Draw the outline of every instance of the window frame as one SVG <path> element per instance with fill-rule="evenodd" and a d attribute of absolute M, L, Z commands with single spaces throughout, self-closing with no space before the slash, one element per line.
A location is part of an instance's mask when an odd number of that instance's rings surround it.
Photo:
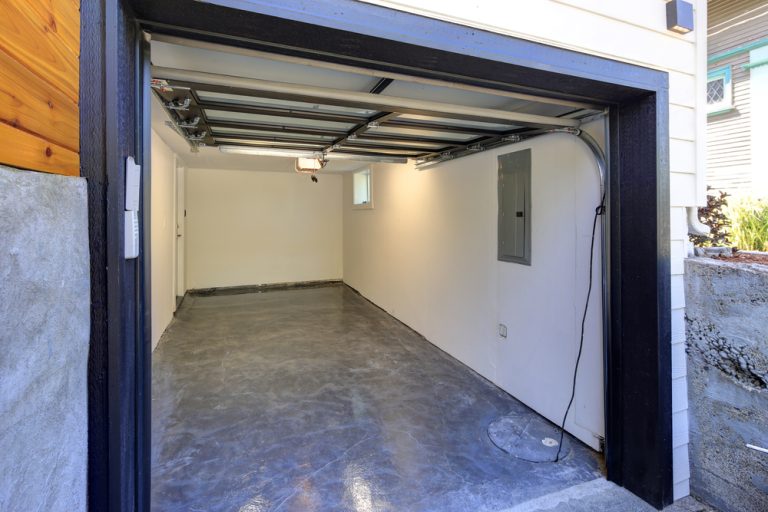
<path fill-rule="evenodd" d="M 373 171 L 371 167 L 365 167 L 352 172 L 352 208 L 358 210 L 366 210 L 374 208 L 373 191 Z M 358 175 L 364 173 L 368 175 L 368 201 L 364 203 L 355 203 L 355 177 Z"/>
<path fill-rule="evenodd" d="M 717 103 L 711 104 L 707 102 L 707 115 L 712 116 L 729 112 L 734 109 L 733 98 L 733 90 L 731 65 L 708 70 L 707 81 L 707 88 L 710 82 L 722 79 L 724 95 L 723 100 Z"/>

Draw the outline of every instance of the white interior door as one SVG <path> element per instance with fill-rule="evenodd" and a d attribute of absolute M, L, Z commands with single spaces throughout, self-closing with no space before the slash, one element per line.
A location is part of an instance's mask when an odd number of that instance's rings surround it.
<path fill-rule="evenodd" d="M 181 166 L 176 166 L 176 177 L 175 181 L 176 185 L 176 266 L 175 286 L 176 294 L 179 298 L 186 293 L 185 266 L 185 218 L 186 214 L 185 205 L 185 168 Z"/>

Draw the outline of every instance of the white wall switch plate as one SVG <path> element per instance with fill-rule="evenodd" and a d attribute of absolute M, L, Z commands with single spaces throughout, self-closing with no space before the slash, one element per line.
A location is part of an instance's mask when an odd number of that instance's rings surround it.
<path fill-rule="evenodd" d="M 498 325 L 498 330 L 499 336 L 503 338 L 507 338 L 507 326 L 504 324 L 499 323 L 501 324 Z"/>

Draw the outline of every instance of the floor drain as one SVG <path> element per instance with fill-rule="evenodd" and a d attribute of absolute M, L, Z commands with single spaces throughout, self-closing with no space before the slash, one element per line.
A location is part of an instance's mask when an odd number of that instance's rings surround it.
<path fill-rule="evenodd" d="M 528 411 L 522 412 L 512 412 L 493 421 L 488 428 L 488 434 L 490 439 L 497 447 L 505 452 L 518 458 L 532 462 L 553 462 L 557 455 L 559 434 L 559 428 L 545 419 Z M 569 453 L 571 449 L 569 438 L 565 436 L 562 442 L 561 459 L 565 458 Z"/>

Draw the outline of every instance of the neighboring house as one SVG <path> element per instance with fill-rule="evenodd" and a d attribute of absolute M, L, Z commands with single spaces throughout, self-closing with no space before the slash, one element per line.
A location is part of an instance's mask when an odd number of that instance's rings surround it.
<path fill-rule="evenodd" d="M 562 338 L 577 339 L 585 292 L 561 308 L 547 298 L 586 278 L 589 257 L 563 248 L 590 241 L 589 231 L 568 230 L 560 242 L 537 253 L 570 272 L 571 280 L 530 283 L 530 267 L 501 265 L 497 259 L 497 163 L 490 151 L 483 166 L 472 165 L 472 153 L 540 134 L 534 155 L 563 155 L 564 141 L 591 122 L 610 159 L 605 257 L 595 261 L 594 283 L 606 277 L 604 319 L 591 325 L 604 352 L 580 377 L 606 372 L 596 405 L 603 415 L 604 440 L 607 476 L 658 508 L 689 494 L 684 278 L 688 209 L 703 204 L 706 60 L 706 0 L 677 2 L 692 7 L 693 31 L 682 33 L 670 24 L 665 1 L 545 0 L 524 3 L 489 1 L 215 0 L 5 0 L 0 7 L 0 399 L 0 510 L 148 511 L 150 474 L 151 330 L 150 191 L 151 147 L 149 39 L 180 37 L 191 43 L 228 45 L 232 54 L 262 51 L 324 67 L 363 69 L 369 78 L 425 80 L 479 93 L 475 104 L 452 104 L 451 97 L 412 99 L 407 88 L 387 103 L 376 103 L 371 88 L 335 93 L 330 104 L 375 114 L 358 126 L 376 129 L 398 116 L 400 142 L 438 144 L 432 171 L 401 175 L 426 177 L 421 188 L 383 179 L 377 193 L 412 200 L 414 216 L 393 208 L 395 221 L 384 230 L 359 229 L 360 272 L 394 317 L 416 320 L 432 342 L 498 385 L 526 372 L 541 378 L 544 369 L 566 384 L 553 391 L 524 381 L 560 412 L 556 398 L 567 394 L 579 343 L 543 350 L 535 344 L 499 340 L 501 319 L 526 323 L 528 330 L 573 317 Z M 473 268 L 445 267 L 435 285 L 416 294 L 389 293 L 396 286 L 454 261 L 477 263 Z M 448 125 L 440 139 L 414 140 L 413 134 L 433 131 L 444 113 L 481 126 L 479 139 L 455 137 L 474 128 Z M 530 214 L 562 226 L 566 201 L 539 202 Z M 532 198 L 544 189 L 561 191 L 569 204 L 585 198 L 558 178 L 548 187 L 533 179 Z M 217 62 L 190 59 L 178 67 L 212 78 Z M 129 156 L 143 165 L 141 189 L 126 186 Z M 767 72 L 765 47 L 750 50 L 751 74 Z M 342 124 L 329 140 L 347 142 L 358 137 L 357 123 Z M 397 244 L 427 248 L 413 257 L 396 260 Z M 323 114 L 299 107 L 279 111 L 317 121 Z M 516 98 L 517 103 L 485 103 L 487 91 Z M 534 325 L 520 312 L 534 305 L 543 320 Z M 540 350 L 538 366 L 513 350 Z M 357 218 L 373 219 L 387 212 L 381 207 Z M 211 147 L 199 150 L 202 159 L 221 152 Z M 599 285 L 592 292 L 593 313 L 601 297 Z M 592 201 L 584 211 L 591 223 L 596 205 Z M 243 91 L 257 81 L 242 74 Z M 225 91 L 235 80 L 227 75 L 219 85 Z M 199 141 L 213 134 L 183 132 Z M 550 365 L 554 358 L 568 362 L 561 370 Z M 173 97 L 165 106 L 187 108 Z M 757 166 L 763 157 L 753 152 L 750 163 Z M 439 208 L 449 208 L 455 217 L 441 216 Z M 465 193 L 452 200 L 446 189 Z M 168 169 L 177 166 L 168 150 Z M 523 208 L 514 216 L 529 221 Z M 516 299 L 505 302 L 499 289 Z M 179 293 L 168 289 L 168 303 Z M 177 237 L 171 223 L 164 232 Z M 510 371 L 512 359 L 522 371 Z"/>
<path fill-rule="evenodd" d="M 738 196 L 768 197 L 768 130 L 765 121 L 768 117 L 768 3 L 764 0 L 709 0 L 708 5 L 708 72 L 707 95 L 707 186 Z"/>

